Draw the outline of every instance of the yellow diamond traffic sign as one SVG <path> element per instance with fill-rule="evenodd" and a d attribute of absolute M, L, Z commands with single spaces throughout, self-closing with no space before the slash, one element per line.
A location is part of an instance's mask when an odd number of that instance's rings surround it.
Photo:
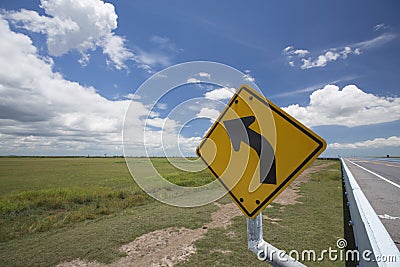
<path fill-rule="evenodd" d="M 214 177 L 219 180 L 230 196 L 247 217 L 254 218 L 277 196 L 316 158 L 325 150 L 326 144 L 324 140 L 298 121 L 250 87 L 243 84 L 236 92 L 218 118 L 209 130 L 197 148 L 196 153 L 203 160 Z"/>

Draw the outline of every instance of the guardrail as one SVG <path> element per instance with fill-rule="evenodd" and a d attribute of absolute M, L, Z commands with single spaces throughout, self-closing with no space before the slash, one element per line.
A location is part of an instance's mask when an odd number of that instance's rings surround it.
<path fill-rule="evenodd" d="M 400 266 L 400 253 L 395 244 L 367 199 L 346 164 L 344 159 L 341 159 L 342 170 L 347 199 L 350 212 L 351 220 L 349 223 L 353 228 L 355 242 L 360 258 L 359 256 L 358 266 Z M 387 260 L 391 257 L 391 263 Z"/>

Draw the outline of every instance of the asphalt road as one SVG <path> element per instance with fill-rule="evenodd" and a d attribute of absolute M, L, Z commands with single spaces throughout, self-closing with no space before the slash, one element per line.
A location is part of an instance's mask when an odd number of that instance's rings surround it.
<path fill-rule="evenodd" d="M 346 164 L 349 168 L 363 192 L 367 198 L 395 243 L 400 250 L 400 159 L 384 158 L 375 159 L 367 158 L 357 158 L 355 159 L 346 159 Z"/>

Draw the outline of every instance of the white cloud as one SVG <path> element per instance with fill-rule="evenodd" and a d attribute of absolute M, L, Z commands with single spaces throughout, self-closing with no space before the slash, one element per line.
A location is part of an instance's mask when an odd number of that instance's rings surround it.
<path fill-rule="evenodd" d="M 380 23 L 376 25 L 375 24 L 374 30 L 376 31 L 389 29 L 387 28 L 390 28 L 383 23 Z"/>
<path fill-rule="evenodd" d="M 255 78 L 253 77 L 249 74 L 245 74 L 243 77 L 244 81 L 246 81 L 254 83 L 255 82 Z"/>
<path fill-rule="evenodd" d="M 341 125 L 351 127 L 363 125 L 368 125 L 394 121 L 400 119 L 400 98 L 379 97 L 372 94 L 366 93 L 354 85 L 349 85 L 340 90 L 338 86 L 332 85 L 327 85 L 322 89 L 316 90 L 310 96 L 310 102 L 308 106 L 303 107 L 296 104 L 284 108 L 284 110 L 308 126 L 327 125 Z"/>
<path fill-rule="evenodd" d="M 235 89 L 233 88 L 224 87 L 222 88 L 216 89 L 205 93 L 205 98 L 211 100 L 221 100 L 230 99 L 233 95 L 235 91 Z"/>
<path fill-rule="evenodd" d="M 394 147 L 400 147 L 400 137 L 398 136 L 392 136 L 388 138 L 376 138 L 372 140 L 368 140 L 360 142 L 350 143 L 332 143 L 328 145 L 329 148 L 334 149 L 368 149 L 373 148 Z"/>
<path fill-rule="evenodd" d="M 301 68 L 303 69 L 307 69 L 317 67 L 324 67 L 330 62 L 335 61 L 338 59 L 345 59 L 347 58 L 349 54 L 353 54 L 360 55 L 360 51 L 357 47 L 357 49 L 353 51 L 350 47 L 346 47 L 339 51 L 337 53 L 336 49 L 334 49 L 330 51 L 328 51 L 323 54 L 318 56 L 317 59 L 313 59 L 310 57 L 307 59 L 301 59 L 302 63 Z"/>
<path fill-rule="evenodd" d="M 282 50 L 283 54 L 288 55 L 286 54 L 290 54 L 289 51 L 293 50 L 293 46 L 288 46 Z"/>
<path fill-rule="evenodd" d="M 370 49 L 379 47 L 397 38 L 397 36 L 396 34 L 388 33 L 384 33 L 379 36 L 372 39 L 368 40 L 353 44 L 352 46 L 356 47 L 362 50 Z"/>
<path fill-rule="evenodd" d="M 153 77 L 155 78 L 168 78 L 168 75 L 160 73 L 158 73 L 158 74 Z"/>
<path fill-rule="evenodd" d="M 179 147 L 184 154 L 185 154 L 195 151 L 195 150 L 202 139 L 202 137 L 191 137 L 187 138 L 182 136 L 183 135 L 179 135 L 179 140 L 178 138 L 179 146 Z"/>
<path fill-rule="evenodd" d="M 192 77 L 192 78 L 187 79 L 187 83 L 200 83 L 202 82 L 198 79 Z"/>
<path fill-rule="evenodd" d="M 198 76 L 209 79 L 211 78 L 211 75 L 208 73 L 204 72 L 200 72 L 199 71 Z"/>
<path fill-rule="evenodd" d="M 328 63 L 341 59 L 343 60 L 348 58 L 349 55 L 361 55 L 363 51 L 364 51 L 381 46 L 391 41 L 397 37 L 397 35 L 389 33 L 384 33 L 379 36 L 372 39 L 356 43 L 349 44 L 343 47 L 332 48 L 323 50 L 322 52 L 316 53 L 312 56 L 305 58 L 306 55 L 310 54 L 309 50 L 303 49 L 296 49 L 292 46 L 289 46 L 283 49 L 282 52 L 286 57 L 289 65 L 293 67 L 299 65 L 303 69 L 308 69 L 318 67 L 324 67 L 328 65 Z"/>
<path fill-rule="evenodd" d="M 198 86 L 202 88 L 206 88 L 208 86 L 200 85 L 199 83 L 205 82 L 205 83 L 209 82 L 209 80 L 211 77 L 212 76 L 208 73 L 204 72 L 200 72 L 193 75 L 191 76 L 193 77 L 188 78 L 186 82 L 189 83 L 197 83 L 199 84 Z"/>
<path fill-rule="evenodd" d="M 212 120 L 213 121 L 217 119 L 220 113 L 220 111 L 211 108 L 203 107 L 196 115 L 196 117 L 201 118 L 208 118 Z"/>
<path fill-rule="evenodd" d="M 158 128 L 163 128 L 165 123 L 166 123 L 166 119 L 164 118 L 154 117 L 156 118 L 150 118 L 146 120 L 146 124 L 149 126 L 155 127 Z"/>
<path fill-rule="evenodd" d="M 168 108 L 168 104 L 166 103 L 162 103 L 160 102 L 156 104 L 156 106 L 158 109 L 165 110 Z"/>
<path fill-rule="evenodd" d="M 309 51 L 307 50 L 301 49 L 297 49 L 299 50 L 296 50 L 293 52 L 294 54 L 300 56 L 298 57 L 303 57 L 308 54 L 309 54 Z"/>
<path fill-rule="evenodd" d="M 293 46 L 289 46 L 282 50 L 284 55 L 291 56 L 296 56 L 303 57 L 310 53 L 308 52 L 310 51 L 303 49 L 297 49 L 295 50 Z"/>
<path fill-rule="evenodd" d="M 149 127 L 146 128 L 146 132 L 144 136 L 144 140 L 146 144 L 148 151 L 150 155 L 167 155 L 171 156 L 184 155 L 195 155 L 195 149 L 201 139 L 200 137 L 185 137 L 179 134 L 180 123 L 179 122 L 169 118 L 163 118 L 157 117 L 155 118 L 151 118 L 146 120 L 146 125 L 157 129 L 155 130 Z"/>
<path fill-rule="evenodd" d="M 194 139 L 183 137 L 179 139 L 178 131 L 180 127 L 178 122 L 167 118 L 160 118 L 156 112 L 149 112 L 150 107 L 140 102 L 140 97 L 135 94 L 129 94 L 124 97 L 132 100 L 123 100 L 111 101 L 98 94 L 95 88 L 83 86 L 76 82 L 69 81 L 53 70 L 53 60 L 39 56 L 28 35 L 11 31 L 8 22 L 0 17 L 0 83 L 0 150 L 2 155 L 12 154 L 25 155 L 100 155 L 104 154 L 113 155 L 122 155 L 122 138 L 121 134 L 124 115 L 128 116 L 130 122 L 125 124 L 124 131 L 129 132 L 129 146 L 138 149 L 128 151 L 134 155 L 145 155 L 141 149 L 144 139 L 152 141 L 149 153 L 160 155 L 162 144 L 177 154 L 178 138 L 188 149 Z M 147 132 L 145 137 L 143 131 L 147 115 L 149 115 L 148 125 L 154 126 L 152 130 Z M 127 107 L 130 103 L 135 107 L 127 111 Z M 194 150 L 187 152 L 194 155 Z M 158 108 L 166 108 L 162 105 Z"/>
<path fill-rule="evenodd" d="M 204 79 L 210 79 L 211 77 L 212 76 L 208 73 L 204 72 L 201 72 L 197 73 L 191 77 L 187 79 L 187 83 L 201 83 L 203 81 L 208 82 Z M 197 77 L 199 78 L 196 78 Z"/>
<path fill-rule="evenodd" d="M 117 16 L 114 6 L 110 3 L 106 3 L 101 0 L 83 0 L 79 1 L 69 0 L 60 0 L 56 1 L 46 0 L 41 0 L 41 7 L 43 8 L 45 15 L 40 15 L 35 11 L 22 9 L 21 11 L 4 11 L 4 17 L 12 22 L 18 27 L 24 28 L 32 32 L 37 32 L 46 35 L 47 39 L 46 42 L 50 56 L 60 56 L 74 50 L 78 51 L 82 55 L 78 62 L 83 66 L 87 65 L 90 59 L 90 52 L 100 48 L 107 57 L 107 63 L 112 65 L 117 69 L 128 69 L 126 62 L 133 61 L 141 68 L 151 73 L 151 67 L 159 65 L 164 66 L 170 65 L 170 56 L 160 52 L 147 52 L 140 48 L 136 48 L 136 53 L 126 47 L 126 39 L 122 36 L 116 35 L 114 31 L 117 29 Z M 168 38 L 156 36 L 153 36 L 151 40 L 159 45 L 160 49 L 176 50 Z"/>
<path fill-rule="evenodd" d="M 155 67 L 161 66 L 162 67 L 170 66 L 171 64 L 172 58 L 174 54 L 182 52 L 183 50 L 176 47 L 176 45 L 172 42 L 170 38 L 163 36 L 153 35 L 149 40 L 157 47 L 156 52 L 152 52 L 146 51 L 138 47 L 135 48 L 136 53 L 136 57 L 138 61 L 150 66 Z"/>
<path fill-rule="evenodd" d="M 139 64 L 139 66 L 143 68 L 144 69 L 149 70 L 152 68 L 149 66 L 161 66 L 165 67 L 166 66 L 171 65 L 171 57 L 160 52 L 147 52 L 139 48 L 136 49 L 137 53 L 135 61 Z"/>
<path fill-rule="evenodd" d="M 311 92 L 322 88 L 326 85 L 329 84 L 334 84 L 346 82 L 353 80 L 358 77 L 353 75 L 347 75 L 349 76 L 344 76 L 339 79 L 328 81 L 330 82 L 319 83 L 315 84 L 295 90 L 287 92 L 280 93 L 275 95 L 273 95 L 270 97 L 276 98 L 281 97 L 285 97 L 294 95 L 307 92 Z"/>
<path fill-rule="evenodd" d="M 29 37 L 23 34 L 12 32 L 9 27 L 8 22 L 0 18 L 0 80 L 0 131 L 2 135 L 1 147 L 2 153 L 17 154 L 30 154 L 41 153 L 50 154 L 59 152 L 77 154 L 93 153 L 102 154 L 102 149 L 109 154 L 121 154 L 121 138 L 122 122 L 129 100 L 111 101 L 99 95 L 93 87 L 85 87 L 76 82 L 72 82 L 63 78 L 61 74 L 53 71 L 53 65 L 51 60 L 39 56 Z M 142 123 L 139 117 L 147 114 L 148 110 L 141 102 L 135 102 L 136 113 L 135 126 L 140 127 Z"/>
<path fill-rule="evenodd" d="M 124 43 L 125 41 L 123 37 L 112 34 L 108 34 L 104 39 L 103 43 L 101 44 L 103 48 L 103 53 L 108 56 L 112 63 L 115 67 L 117 69 L 125 69 L 128 67 L 124 64 L 128 59 L 133 60 L 135 59 L 135 55 L 129 50 L 125 47 Z M 149 63 L 142 61 L 144 60 L 140 60 L 137 62 L 142 62 L 146 64 L 148 64 Z M 146 70 L 150 67 L 145 67 Z"/>
<path fill-rule="evenodd" d="M 124 98 L 135 100 L 140 100 L 141 98 L 141 96 L 136 94 L 130 93 L 126 95 L 125 94 Z"/>
<path fill-rule="evenodd" d="M 248 82 L 253 83 L 255 82 L 255 78 L 251 75 L 251 70 L 247 69 L 245 71 L 245 75 L 244 73 L 243 78 L 244 82 Z"/>

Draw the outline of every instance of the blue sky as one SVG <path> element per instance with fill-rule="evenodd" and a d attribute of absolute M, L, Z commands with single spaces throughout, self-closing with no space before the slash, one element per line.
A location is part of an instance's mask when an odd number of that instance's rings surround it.
<path fill-rule="evenodd" d="M 0 1 L 0 101 L 0 154 L 33 155 L 122 155 L 121 134 L 126 109 L 131 98 L 137 114 L 132 119 L 135 129 L 142 130 L 152 103 L 146 103 L 145 95 L 133 94 L 152 75 L 172 65 L 197 60 L 218 62 L 236 68 L 244 74 L 243 82 L 255 82 L 265 96 L 322 136 L 329 144 L 325 156 L 348 155 L 400 155 L 400 64 L 400 20 L 398 16 L 399 1 L 253 1 L 246 3 L 239 1 L 108 1 L 91 0 L 24 1 Z M 161 133 L 171 148 L 170 153 L 175 155 L 174 140 L 179 137 L 184 154 L 193 155 L 194 148 L 211 123 L 206 117 L 213 118 L 222 109 L 234 87 L 234 82 L 218 85 L 192 83 L 198 80 L 208 82 L 215 74 L 205 69 L 180 78 L 192 82 L 175 90 L 159 100 L 149 119 L 151 144 L 159 142 Z M 160 154 L 156 144 L 150 154 Z M 160 93 L 156 87 L 151 93 Z M 184 125 L 191 117 L 196 119 Z M 131 153 L 141 155 L 142 150 Z M 144 138 L 138 134 L 137 140 Z"/>

